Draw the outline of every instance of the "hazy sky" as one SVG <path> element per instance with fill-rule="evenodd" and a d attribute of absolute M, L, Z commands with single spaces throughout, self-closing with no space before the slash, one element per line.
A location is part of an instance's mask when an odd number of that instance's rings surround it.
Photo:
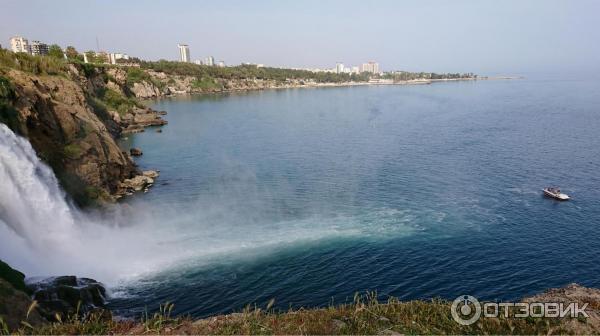
<path fill-rule="evenodd" d="M 19 34 L 27 38 L 62 45 L 74 45 L 79 51 L 96 49 L 96 35 L 99 39 L 101 49 L 124 52 L 144 59 L 178 59 L 177 43 L 189 43 L 192 60 L 210 55 L 229 64 L 251 62 L 277 66 L 312 67 L 333 67 L 337 60 L 349 65 L 376 59 L 384 70 L 437 71 L 441 72 L 518 73 L 552 70 L 600 70 L 600 0 L 487 0 L 341 1 L 313 0 L 291 1 L 140 1 L 60 1 L 0 0 L 0 44 L 7 46 L 9 37 Z"/>

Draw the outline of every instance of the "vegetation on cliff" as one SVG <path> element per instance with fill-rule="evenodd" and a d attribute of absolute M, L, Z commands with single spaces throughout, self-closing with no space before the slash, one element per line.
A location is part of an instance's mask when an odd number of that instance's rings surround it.
<path fill-rule="evenodd" d="M 161 125 L 165 123 L 159 116 L 157 112 L 147 108 L 136 98 L 126 86 L 111 81 L 109 73 L 110 67 L 91 65 L 49 56 L 36 56 L 0 50 L 0 122 L 4 123 L 16 133 L 27 137 L 39 156 L 52 168 L 64 189 L 81 206 L 97 204 L 114 199 L 112 195 L 119 194 L 121 182 L 140 174 L 129 156 L 121 151 L 114 139 L 120 135 L 122 129 L 133 127 L 139 130 L 148 125 Z"/>
<path fill-rule="evenodd" d="M 259 79 L 266 80 L 285 81 L 289 79 L 296 79 L 313 80 L 320 83 L 336 83 L 352 81 L 367 81 L 369 77 L 367 73 L 359 74 L 354 74 L 322 72 L 315 72 L 304 70 L 287 69 L 266 67 L 258 67 L 255 65 L 242 65 L 230 67 L 219 67 L 161 60 L 156 62 L 142 61 L 140 64 L 143 69 L 147 69 L 172 75 L 181 75 L 194 76 L 198 78 L 240 79 Z"/>
<path fill-rule="evenodd" d="M 13 130 L 16 130 L 18 127 L 18 113 L 11 103 L 16 98 L 13 85 L 7 77 L 0 76 L 0 123 L 3 123 Z"/>
<path fill-rule="evenodd" d="M 430 72 L 416 72 L 398 71 L 400 72 L 387 73 L 382 76 L 382 78 L 387 79 L 391 79 L 395 81 L 403 81 L 423 79 L 429 80 L 452 79 L 463 79 L 467 78 L 476 79 L 478 76 L 472 73 L 447 73 L 441 74 Z"/>

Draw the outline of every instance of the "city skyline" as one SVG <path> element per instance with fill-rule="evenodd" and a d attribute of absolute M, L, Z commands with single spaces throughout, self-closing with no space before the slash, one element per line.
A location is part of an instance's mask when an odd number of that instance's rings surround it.
<path fill-rule="evenodd" d="M 49 44 L 35 40 L 31 42 L 25 37 L 19 35 L 15 35 L 9 39 L 9 45 L 8 49 L 15 53 L 26 53 L 32 55 L 49 55 L 49 50 L 57 46 L 59 50 L 54 52 L 61 52 L 64 58 L 68 58 L 66 49 L 73 48 L 77 51 L 77 46 L 61 46 L 54 43 Z M 270 67 L 301 70 L 305 70 L 315 72 L 324 72 L 352 74 L 368 73 L 379 74 L 384 72 L 379 70 L 379 63 L 374 61 L 370 61 L 357 66 L 344 66 L 344 64 L 339 62 L 332 68 L 300 68 L 287 66 L 279 67 L 257 63 L 242 62 L 238 65 L 253 65 L 259 67 Z M 109 64 L 118 64 L 132 66 L 138 61 L 130 62 L 130 55 L 120 52 L 112 52 L 105 50 L 100 50 L 98 45 L 98 50 L 89 50 L 81 52 L 82 59 L 84 63 L 97 62 Z M 203 59 L 192 60 L 189 45 L 181 43 L 177 45 L 179 52 L 179 62 L 210 66 L 225 67 L 225 61 L 221 60 L 215 61 L 214 56 L 208 56 Z"/>
<path fill-rule="evenodd" d="M 553 70 L 600 70 L 598 61 L 600 50 L 596 42 L 600 36 L 600 29 L 588 29 L 598 25 L 593 15 L 600 7 L 599 3 L 592 1 L 532 1 L 524 2 L 459 1 L 448 4 L 438 1 L 378 2 L 369 15 L 361 15 L 359 2 L 329 2 L 320 6 L 310 1 L 300 4 L 263 1 L 250 4 L 238 1 L 228 1 L 218 6 L 210 3 L 185 3 L 181 6 L 170 6 L 168 2 L 145 3 L 134 1 L 123 4 L 118 2 L 92 2 L 84 4 L 70 0 L 59 6 L 42 1 L 9 1 L 3 2 L 0 17 L 0 41 L 6 47 L 11 36 L 22 35 L 33 41 L 76 46 L 80 51 L 95 50 L 98 37 L 101 50 L 118 50 L 143 59 L 156 60 L 161 59 L 178 60 L 180 56 L 172 46 L 183 41 L 192 49 L 191 61 L 214 55 L 230 64 L 257 63 L 283 67 L 329 68 L 337 62 L 362 65 L 366 60 L 376 60 L 385 67 L 381 71 L 399 70 L 453 72 L 515 72 Z M 333 17 L 326 14 L 340 4 L 349 9 L 344 15 Z M 107 27 L 103 22 L 122 22 L 122 27 Z M 30 12 L 27 21 L 12 13 Z M 557 53 L 555 45 L 564 46 Z"/>

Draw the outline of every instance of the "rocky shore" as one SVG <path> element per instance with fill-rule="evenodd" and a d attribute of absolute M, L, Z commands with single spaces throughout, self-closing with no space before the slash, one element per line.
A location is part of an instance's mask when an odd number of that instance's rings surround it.
<path fill-rule="evenodd" d="M 313 80 L 293 79 L 288 79 L 285 81 L 280 81 L 261 79 L 212 79 L 210 87 L 202 87 L 195 85 L 197 78 L 193 76 L 176 75 L 172 75 L 152 70 L 143 70 L 148 77 L 133 85 L 131 91 L 137 98 L 146 99 L 152 99 L 175 95 L 194 94 L 243 92 L 244 91 L 265 90 L 299 88 L 347 87 L 354 86 L 385 85 L 409 85 L 430 84 L 435 82 L 452 81 L 477 80 L 473 78 L 433 79 L 420 79 L 400 81 L 358 81 L 336 82 L 317 82 Z M 126 71 L 120 68 L 121 76 L 126 76 Z"/>
<path fill-rule="evenodd" d="M 593 334 L 600 333 L 600 289 L 588 288 L 575 284 L 550 290 L 534 296 L 522 299 L 521 302 L 556 303 L 576 303 L 585 310 L 588 316 L 553 318 L 549 317 L 521 318 L 514 315 L 514 310 L 509 316 L 483 317 L 472 325 L 462 325 L 453 320 L 451 312 L 451 302 L 440 300 L 426 300 L 403 301 L 389 297 L 386 302 L 379 302 L 376 296 L 369 294 L 355 296 L 353 302 L 325 308 L 313 308 L 284 311 L 272 310 L 273 299 L 265 306 L 256 306 L 225 315 L 219 315 L 196 320 L 189 317 L 172 316 L 171 311 L 178 302 L 164 304 L 159 311 L 132 319 L 117 318 L 106 307 L 106 300 L 110 299 L 103 285 L 92 279 L 63 276 L 44 279 L 26 279 L 23 274 L 0 261 L 0 333 L 61 335 L 70 334 L 167 334 L 171 335 L 192 334 L 385 334 Z"/>
<path fill-rule="evenodd" d="M 78 278 L 74 276 L 65 276 L 31 279 L 25 279 L 25 275 L 0 260 L 0 327 L 3 322 L 11 330 L 15 330 L 23 326 L 23 321 L 34 327 L 54 322 L 58 322 L 71 315 L 88 315 L 92 313 L 103 313 L 106 306 L 107 292 L 104 285 L 92 279 L 84 278 Z"/>

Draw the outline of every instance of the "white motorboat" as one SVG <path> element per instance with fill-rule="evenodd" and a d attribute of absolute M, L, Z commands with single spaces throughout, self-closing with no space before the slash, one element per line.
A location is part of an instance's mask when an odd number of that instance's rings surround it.
<path fill-rule="evenodd" d="M 570 197 L 566 194 L 562 193 L 560 189 L 555 187 L 548 187 L 543 189 L 544 195 L 551 197 L 558 200 L 565 201 L 570 199 Z"/>

